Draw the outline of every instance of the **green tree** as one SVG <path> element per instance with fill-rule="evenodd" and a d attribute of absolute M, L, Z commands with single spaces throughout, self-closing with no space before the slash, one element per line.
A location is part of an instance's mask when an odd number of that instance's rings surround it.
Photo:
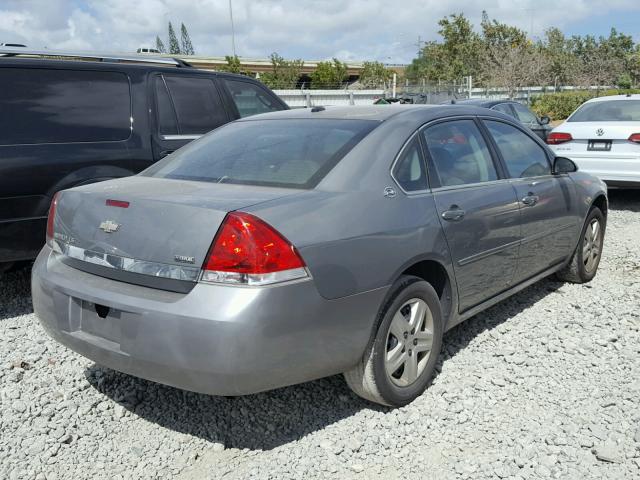
<path fill-rule="evenodd" d="M 578 60 L 572 51 L 571 41 L 567 39 L 560 29 L 553 27 L 546 31 L 542 43 L 543 48 L 548 60 L 548 77 L 545 82 L 547 84 L 552 84 L 556 86 L 569 84 L 574 82 L 575 76 L 579 66 Z"/>
<path fill-rule="evenodd" d="M 382 87 L 393 77 L 393 72 L 384 66 L 381 62 L 373 61 L 365 61 L 359 78 L 359 83 L 366 88 L 377 88 Z"/>
<path fill-rule="evenodd" d="M 219 68 L 219 70 L 228 72 L 233 73 L 245 75 L 250 75 L 250 72 L 242 68 L 241 61 L 237 55 L 233 56 L 228 55 L 224 57 L 227 63 L 228 64 Z"/>
<path fill-rule="evenodd" d="M 315 89 L 338 88 L 348 79 L 347 65 L 334 58 L 332 61 L 318 62 L 316 69 L 310 74 L 311 82 L 311 87 Z"/>
<path fill-rule="evenodd" d="M 169 47 L 169 53 L 178 55 L 182 53 L 181 52 L 180 46 L 171 22 L 169 22 L 168 25 Z"/>
<path fill-rule="evenodd" d="M 480 36 L 474 31 L 470 21 L 461 13 L 442 18 L 438 23 L 440 27 L 439 34 L 442 38 L 442 42 L 428 42 L 420 52 L 418 58 L 413 61 L 407 71 L 407 77 L 413 80 L 424 79 L 431 82 L 458 82 L 465 76 L 477 74 L 479 67 L 479 58 L 482 46 L 481 46 Z"/>
<path fill-rule="evenodd" d="M 490 20 L 486 11 L 483 11 L 481 24 L 482 34 L 482 40 L 483 47 L 494 46 L 506 46 L 515 47 L 524 45 L 528 43 L 527 36 L 525 32 L 515 27 L 499 22 L 496 19 Z"/>
<path fill-rule="evenodd" d="M 194 50 L 189 34 L 185 25 L 181 22 L 181 53 L 185 55 L 193 55 L 195 54 Z"/>
<path fill-rule="evenodd" d="M 270 55 L 271 63 L 271 71 L 261 74 L 260 79 L 263 83 L 271 88 L 296 88 L 304 62 L 300 59 L 296 60 L 286 60 L 275 52 Z"/>
<path fill-rule="evenodd" d="M 156 49 L 161 53 L 166 53 L 165 45 L 164 44 L 158 35 L 157 37 L 156 35 Z"/>

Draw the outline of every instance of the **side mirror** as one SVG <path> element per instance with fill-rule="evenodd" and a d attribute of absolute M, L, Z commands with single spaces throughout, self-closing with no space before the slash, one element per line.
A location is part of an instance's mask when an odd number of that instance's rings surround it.
<path fill-rule="evenodd" d="M 547 125 L 549 124 L 551 120 L 550 117 L 546 116 L 542 116 L 541 118 L 540 116 L 539 123 L 542 125 Z"/>
<path fill-rule="evenodd" d="M 572 173 L 578 171 L 578 166 L 571 160 L 567 158 L 563 157 L 555 157 L 553 165 L 553 174 L 561 174 Z"/>

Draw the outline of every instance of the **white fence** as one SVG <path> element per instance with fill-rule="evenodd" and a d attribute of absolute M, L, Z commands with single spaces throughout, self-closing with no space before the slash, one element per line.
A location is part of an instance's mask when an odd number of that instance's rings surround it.
<path fill-rule="evenodd" d="M 340 89 L 325 90 L 303 89 L 275 89 L 274 92 L 292 108 L 320 106 L 372 105 L 376 99 L 392 96 L 391 90 L 377 89 L 360 90 Z M 442 86 L 398 86 L 397 97 L 413 97 L 416 103 L 428 103 L 437 104 L 453 99 L 463 99 L 467 98 L 480 99 L 499 99 L 508 98 L 508 90 L 499 88 L 472 88 L 470 92 L 465 86 L 456 85 L 448 87 Z M 552 86 L 533 86 L 517 89 L 514 99 L 528 104 L 532 96 L 559 91 L 583 90 L 584 87 L 565 86 L 556 88 Z M 590 87 L 594 90 L 598 87 Z"/>
<path fill-rule="evenodd" d="M 304 89 L 298 90 L 294 89 L 286 90 L 279 90 L 277 89 L 273 91 L 292 108 L 301 107 L 323 106 L 370 105 L 377 99 L 385 96 L 385 92 L 383 89 L 377 90 L 322 90 Z"/>

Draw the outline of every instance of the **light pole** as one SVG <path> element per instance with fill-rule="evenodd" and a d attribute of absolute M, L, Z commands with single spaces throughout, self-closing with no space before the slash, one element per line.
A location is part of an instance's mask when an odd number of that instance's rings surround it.
<path fill-rule="evenodd" d="M 234 25 L 233 16 L 232 4 L 232 0 L 229 0 L 229 8 L 231 27 L 232 47 L 233 56 L 235 57 L 236 56 L 235 37 Z"/>

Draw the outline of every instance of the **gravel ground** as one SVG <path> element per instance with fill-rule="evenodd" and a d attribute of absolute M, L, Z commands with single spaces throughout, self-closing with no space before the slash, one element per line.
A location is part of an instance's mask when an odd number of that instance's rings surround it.
<path fill-rule="evenodd" d="M 456 327 L 446 335 L 443 355 L 432 387 L 411 405 L 394 411 L 370 405 L 351 394 L 339 376 L 253 396 L 230 399 L 187 393 L 102 368 L 54 343 L 44 334 L 31 310 L 28 271 L 9 273 L 0 282 L 0 478 L 181 478 L 185 479 L 312 478 L 400 479 L 412 474 L 427 478 L 571 478 L 640 479 L 640 192 L 613 192 L 604 256 L 597 278 L 588 285 L 578 286 L 546 280 Z"/>

